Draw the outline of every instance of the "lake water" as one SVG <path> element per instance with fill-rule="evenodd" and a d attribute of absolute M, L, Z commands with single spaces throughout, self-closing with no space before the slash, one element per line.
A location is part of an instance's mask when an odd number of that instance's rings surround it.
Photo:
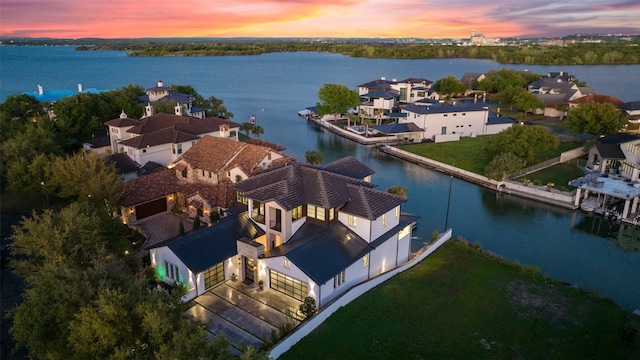
<path fill-rule="evenodd" d="M 223 100 L 237 122 L 247 121 L 253 113 L 265 131 L 261 138 L 287 147 L 286 153 L 303 161 L 306 150 L 319 150 L 328 162 L 351 154 L 376 171 L 372 180 L 383 190 L 395 185 L 407 186 L 409 199 L 402 209 L 421 216 L 414 245 L 419 246 L 436 230 L 444 230 L 450 177 L 437 172 L 393 158 L 373 148 L 348 141 L 304 121 L 296 112 L 316 103 L 318 90 L 324 83 L 338 83 L 353 87 L 380 77 L 393 78 L 421 77 L 435 81 L 450 74 L 458 78 L 465 72 L 484 72 L 505 67 L 545 74 L 551 71 L 567 71 L 594 88 L 597 93 L 610 95 L 625 101 L 640 101 L 640 65 L 600 66 L 544 66 L 504 65 L 491 61 L 467 59 L 415 60 L 362 59 L 333 54 L 304 53 L 279 53 L 254 56 L 224 57 L 127 57 L 123 51 L 75 51 L 70 47 L 6 47 L 0 47 L 0 101 L 10 94 L 35 91 L 38 84 L 49 90 L 60 89 L 74 90 L 80 82 L 85 88 L 116 89 L 131 83 L 151 88 L 158 79 L 167 84 L 189 84 L 205 97 L 214 96 Z M 613 227 L 583 214 L 499 193 L 453 178 L 448 224 L 454 231 L 454 236 L 460 236 L 510 260 L 541 267 L 544 273 L 613 300 L 623 307 L 633 310 L 640 307 L 640 235 L 638 229 Z"/>

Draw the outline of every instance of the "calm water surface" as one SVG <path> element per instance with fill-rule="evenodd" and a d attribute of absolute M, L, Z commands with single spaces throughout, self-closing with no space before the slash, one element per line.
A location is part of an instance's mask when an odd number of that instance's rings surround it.
<path fill-rule="evenodd" d="M 640 65 L 608 66 L 508 66 L 491 61 L 467 59 L 435 60 L 405 60 L 361 59 L 332 54 L 294 53 L 231 57 L 180 57 L 148 58 L 128 57 L 117 51 L 79 52 L 70 47 L 0 47 L 0 100 L 10 94 L 35 91 L 38 83 L 46 89 L 77 89 L 77 83 L 102 90 L 119 88 L 130 83 L 151 87 L 160 79 L 166 84 L 190 84 L 205 97 L 216 96 L 235 114 L 234 121 L 241 123 L 256 113 L 258 124 L 264 127 L 263 139 L 287 146 L 286 153 L 303 161 L 306 150 L 319 150 L 329 162 L 351 154 L 375 170 L 373 181 L 383 190 L 395 185 L 407 186 L 409 197 L 404 210 L 421 216 L 415 242 L 417 247 L 436 230 L 442 231 L 444 227 L 450 177 L 391 157 L 372 148 L 347 141 L 306 122 L 297 116 L 297 111 L 316 103 L 318 90 L 324 83 L 342 83 L 352 88 L 382 76 L 393 78 L 422 77 L 434 81 L 450 74 L 458 78 L 465 72 L 484 72 L 505 67 L 545 74 L 551 71 L 567 71 L 594 88 L 597 93 L 610 95 L 625 101 L 640 101 Z M 448 226 L 454 228 L 454 236 L 461 236 L 513 261 L 540 266 L 544 273 L 612 299 L 625 308 L 640 309 L 640 243 L 638 230 L 614 227 L 583 214 L 500 194 L 454 178 Z"/>

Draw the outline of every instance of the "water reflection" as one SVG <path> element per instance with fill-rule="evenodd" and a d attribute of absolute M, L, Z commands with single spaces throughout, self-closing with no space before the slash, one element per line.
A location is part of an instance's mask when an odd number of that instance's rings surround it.
<path fill-rule="evenodd" d="M 574 229 L 576 229 L 590 233 L 614 242 L 619 247 L 630 252 L 640 252 L 640 232 L 637 227 L 631 224 L 620 223 L 608 220 L 602 216 L 586 214 L 583 213 L 580 218 L 580 221 L 574 225 Z"/>

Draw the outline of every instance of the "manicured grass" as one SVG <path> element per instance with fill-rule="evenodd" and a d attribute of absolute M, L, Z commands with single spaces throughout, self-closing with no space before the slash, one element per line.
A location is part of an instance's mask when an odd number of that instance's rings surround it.
<path fill-rule="evenodd" d="M 621 342 L 625 312 L 613 303 L 535 274 L 528 266 L 520 268 L 482 253 L 457 241 L 450 241 L 421 263 L 375 288 L 333 314 L 325 323 L 283 355 L 280 359 L 539 359 L 621 359 L 636 358 L 640 352 L 640 339 L 633 343 Z M 636 315 L 627 314 L 627 327 L 640 328 L 640 320 Z"/>
<path fill-rule="evenodd" d="M 474 138 L 463 138 L 459 141 L 439 143 L 425 143 L 399 146 L 400 149 L 431 159 L 482 175 L 485 175 L 485 170 L 491 159 L 486 154 L 484 150 L 491 136 L 481 136 Z M 582 146 L 584 142 L 561 142 L 558 148 L 539 152 L 532 164 L 539 163 L 558 156 L 563 152 L 569 150 Z"/>
<path fill-rule="evenodd" d="M 524 176 L 532 181 L 540 180 L 542 184 L 546 184 L 550 182 L 554 183 L 557 189 L 562 190 L 572 190 L 576 187 L 569 186 L 568 182 L 585 175 L 583 171 L 575 165 L 575 162 L 565 163 L 557 164 L 526 176 Z M 520 178 L 516 180 L 523 180 Z"/>

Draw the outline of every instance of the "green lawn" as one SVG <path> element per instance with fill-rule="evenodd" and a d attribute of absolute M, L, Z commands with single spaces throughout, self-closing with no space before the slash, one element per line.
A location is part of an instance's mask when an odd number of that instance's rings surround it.
<path fill-rule="evenodd" d="M 546 184 L 550 182 L 554 183 L 557 189 L 570 191 L 576 188 L 568 185 L 568 182 L 585 175 L 583 171 L 575 165 L 575 161 L 564 163 L 557 164 L 526 176 L 524 176 L 532 181 L 540 180 L 542 184 Z M 521 180 L 522 178 L 516 179 Z"/>
<path fill-rule="evenodd" d="M 325 323 L 283 355 L 280 359 L 559 359 L 636 359 L 640 353 L 640 338 L 633 343 L 622 342 L 624 311 L 613 303 L 543 277 L 482 253 L 457 241 L 450 241 L 417 266 L 387 281 L 336 312 Z M 627 328 L 640 329 L 640 318 L 630 313 L 627 317 Z"/>
<path fill-rule="evenodd" d="M 486 154 L 484 150 L 491 136 L 480 136 L 473 138 L 463 138 L 459 141 L 439 143 L 425 143 L 399 146 L 400 149 L 428 158 L 479 174 L 484 175 L 485 169 L 491 160 Z M 582 146 L 585 142 L 561 142 L 557 149 L 540 151 L 533 163 L 539 163 L 558 156 L 563 152 L 569 150 Z"/>

